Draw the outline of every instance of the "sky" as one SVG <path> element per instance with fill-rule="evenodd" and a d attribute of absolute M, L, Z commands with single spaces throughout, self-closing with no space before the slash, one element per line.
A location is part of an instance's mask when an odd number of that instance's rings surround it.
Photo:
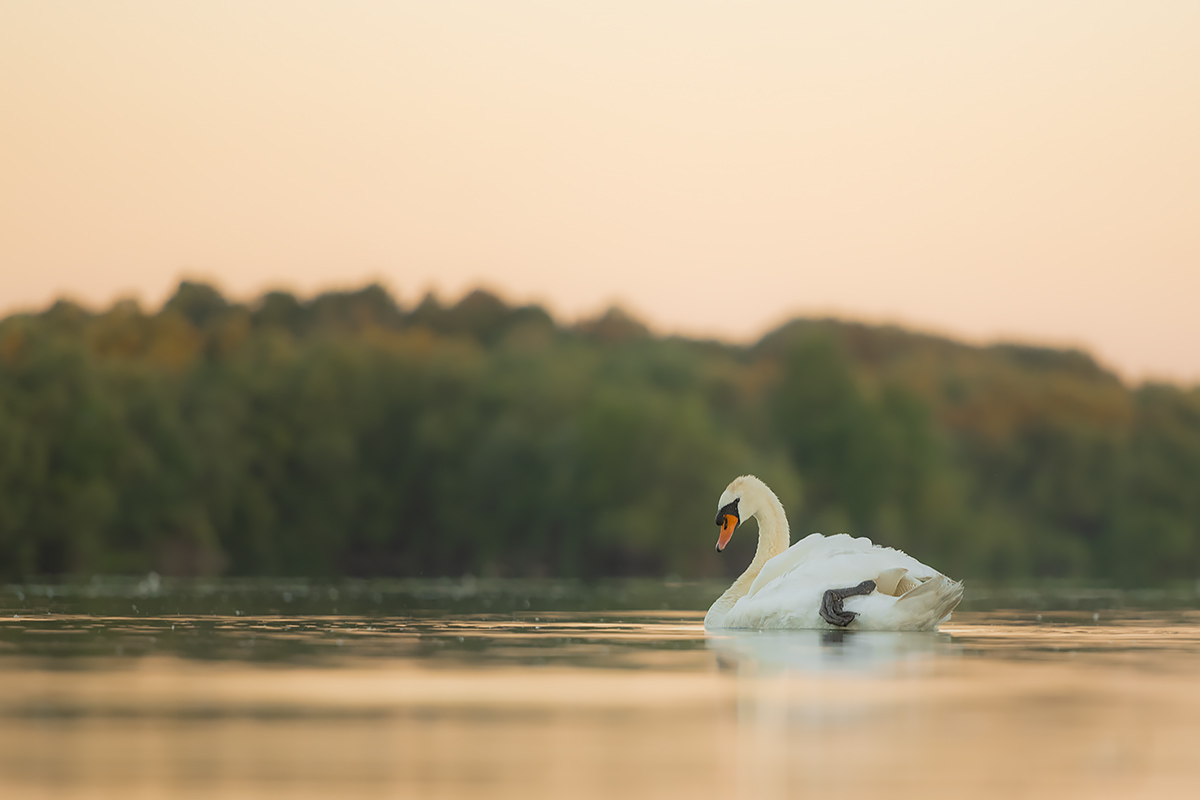
<path fill-rule="evenodd" d="M 801 2 L 396 0 L 43 3 L 0 3 L 0 313 L 41 308 L 63 295 L 97 308 L 129 295 L 155 307 L 183 277 L 207 280 L 239 300 L 276 287 L 304 294 L 380 281 L 407 305 L 433 289 L 446 301 L 481 285 L 514 302 L 540 302 L 568 321 L 620 304 L 657 330 L 748 342 L 791 316 L 817 314 L 899 324 L 980 342 L 1000 339 L 1085 349 L 1129 379 L 1200 380 L 1200 2 Z"/>

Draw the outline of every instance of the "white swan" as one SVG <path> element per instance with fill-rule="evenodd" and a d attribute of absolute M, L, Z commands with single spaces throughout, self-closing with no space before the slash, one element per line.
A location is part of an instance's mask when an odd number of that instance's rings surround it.
<path fill-rule="evenodd" d="M 789 547 L 789 526 L 780 500 L 759 478 L 744 475 L 732 481 L 720 497 L 716 522 L 721 528 L 717 544 L 718 552 L 723 550 L 740 521 L 755 516 L 759 523 L 759 539 L 755 557 L 746 571 L 712 605 L 705 618 L 705 628 L 911 630 L 934 631 L 961 601 L 964 586 L 900 551 L 874 545 L 867 539 L 841 534 L 827 537 L 814 533 Z"/>

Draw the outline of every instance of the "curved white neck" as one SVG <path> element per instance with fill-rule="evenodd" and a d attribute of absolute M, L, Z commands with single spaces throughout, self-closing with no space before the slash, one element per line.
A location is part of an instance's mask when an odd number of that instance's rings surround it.
<path fill-rule="evenodd" d="M 758 520 L 759 526 L 758 544 L 755 555 L 749 566 L 711 606 L 705 618 L 705 627 L 719 627 L 721 619 L 728 613 L 740 598 L 746 595 L 755 579 L 769 560 L 788 549 L 790 542 L 789 525 L 782 505 L 774 493 L 764 484 L 759 482 L 746 487 L 741 506 L 755 509 L 750 515 Z"/>

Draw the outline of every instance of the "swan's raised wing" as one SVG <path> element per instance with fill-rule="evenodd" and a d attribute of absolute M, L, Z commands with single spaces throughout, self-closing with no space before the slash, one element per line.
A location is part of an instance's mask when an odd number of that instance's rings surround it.
<path fill-rule="evenodd" d="M 746 596 L 751 597 L 772 582 L 785 579 L 789 574 L 801 569 L 814 577 L 819 576 L 835 583 L 842 580 L 851 582 L 842 585 L 851 585 L 865 579 L 875 579 L 880 572 L 900 569 L 907 570 L 907 576 L 922 582 L 941 574 L 901 551 L 876 545 L 864 537 L 855 538 L 847 534 L 828 536 L 814 533 L 798 541 L 787 550 L 768 561 L 753 582 Z"/>

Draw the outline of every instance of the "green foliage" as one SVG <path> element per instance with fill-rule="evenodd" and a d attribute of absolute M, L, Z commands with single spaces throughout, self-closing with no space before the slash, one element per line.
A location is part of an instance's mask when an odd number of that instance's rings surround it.
<path fill-rule="evenodd" d="M 249 307 L 229 301 L 211 286 L 185 282 L 157 314 L 125 300 L 98 314 L 63 301 L 44 312 L 0 320 L 0 574 L 16 578 L 39 574 L 161 571 L 166 574 L 584 576 L 736 573 L 754 536 L 735 536 L 733 554 L 714 555 L 713 503 L 730 478 L 752 471 L 767 480 L 786 503 L 795 535 L 846 530 L 897 546 L 963 577 L 1086 576 L 1137 584 L 1200 575 L 1200 390 L 1161 385 L 1128 388 L 1083 353 L 1006 345 L 978 348 L 898 329 L 821 320 L 794 320 L 749 349 L 654 335 L 618 308 L 574 327 L 563 327 L 538 306 L 514 308 L 482 290 L 446 307 L 431 295 L 406 310 L 379 286 L 303 299 L 273 291 Z"/>

